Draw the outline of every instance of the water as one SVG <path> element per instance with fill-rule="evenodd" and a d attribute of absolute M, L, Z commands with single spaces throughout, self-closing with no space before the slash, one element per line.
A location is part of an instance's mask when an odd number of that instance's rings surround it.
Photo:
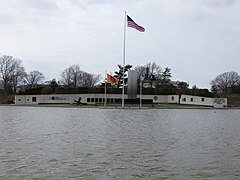
<path fill-rule="evenodd" d="M 152 109 L 146 110 L 137 110 L 103 109 L 59 108 L 0 106 L 0 179 L 6 180 L 13 179 L 17 180 L 24 179 L 48 179 L 52 180 L 59 179 L 142 179 L 240 179 L 240 110 L 182 110 L 165 109 L 157 110 Z"/>

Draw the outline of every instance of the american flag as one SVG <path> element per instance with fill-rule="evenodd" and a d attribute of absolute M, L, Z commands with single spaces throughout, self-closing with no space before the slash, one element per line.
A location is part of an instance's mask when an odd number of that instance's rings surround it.
<path fill-rule="evenodd" d="M 130 27 L 137 29 L 138 31 L 143 32 L 145 31 L 145 28 L 141 26 L 140 26 L 136 23 L 127 15 L 127 26 Z"/>

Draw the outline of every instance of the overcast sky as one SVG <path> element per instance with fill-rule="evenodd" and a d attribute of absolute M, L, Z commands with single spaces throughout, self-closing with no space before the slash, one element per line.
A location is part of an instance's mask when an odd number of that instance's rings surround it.
<path fill-rule="evenodd" d="M 195 85 L 200 88 L 210 88 L 209 82 L 222 72 L 235 71 L 240 73 L 240 0 L 0 0 L 0 55 L 10 55 L 22 59 L 26 71 L 38 70 L 44 74 L 47 81 L 54 78 L 59 79 L 61 71 L 72 65 L 78 64 L 83 71 L 104 75 L 105 70 L 113 73 L 117 68 L 117 64 L 122 64 L 123 50 L 123 38 L 124 10 L 136 22 L 147 30 L 143 33 L 131 28 L 127 28 L 126 45 L 126 63 L 136 66 L 145 64 L 149 62 L 155 62 L 163 68 L 167 67 L 171 68 L 172 80 L 179 80 L 189 82 L 190 86 Z"/>

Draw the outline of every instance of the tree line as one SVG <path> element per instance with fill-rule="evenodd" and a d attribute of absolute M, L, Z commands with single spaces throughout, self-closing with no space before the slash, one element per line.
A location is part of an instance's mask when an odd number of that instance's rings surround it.
<path fill-rule="evenodd" d="M 140 83 L 142 86 L 142 93 L 144 94 L 159 95 L 157 94 L 168 95 L 176 94 L 180 95 L 183 94 L 200 96 L 211 97 L 212 97 L 212 93 L 207 89 L 201 89 L 196 86 L 193 86 L 191 90 L 188 83 L 183 81 L 172 81 L 171 79 L 172 75 L 171 70 L 169 67 L 161 68 L 162 67 L 154 62 L 149 62 L 148 64 L 142 65 L 137 66 L 133 69 L 137 71 L 138 79 L 138 88 L 140 91 Z M 126 74 L 132 67 L 133 66 L 128 64 L 124 68 L 120 65 L 118 65 L 118 69 L 112 76 L 119 78 L 119 81 L 117 85 L 112 84 L 108 84 L 108 89 L 112 90 L 110 91 L 118 90 L 118 88 L 122 88 L 123 78 L 124 78 L 125 85 L 126 85 L 128 81 L 127 74 Z M 102 83 L 102 87 L 104 87 L 104 83 Z M 122 73 L 125 72 L 124 74 Z"/>
<path fill-rule="evenodd" d="M 81 70 L 78 65 L 73 65 L 66 69 L 62 71 L 60 75 L 60 79 L 57 83 L 55 79 L 48 81 L 45 80 L 45 76 L 40 71 L 36 70 L 31 71 L 27 73 L 23 65 L 22 60 L 18 58 L 14 58 L 13 56 L 3 55 L 0 59 L 0 94 L 8 94 L 17 93 L 18 90 L 22 91 L 34 89 L 38 88 L 49 87 L 53 88 L 60 85 L 70 87 L 93 87 L 100 81 L 101 77 L 100 75 L 92 74 Z"/>
<path fill-rule="evenodd" d="M 158 65 L 154 62 L 151 62 L 144 65 L 136 66 L 135 69 L 138 74 L 138 87 L 140 87 L 140 83 L 144 84 L 143 85 L 143 94 L 183 94 L 201 96 L 213 97 L 217 97 L 224 96 L 229 93 L 235 93 L 240 94 L 240 75 L 236 72 L 232 71 L 226 72 L 220 74 L 210 82 L 211 88 L 211 92 L 207 89 L 200 89 L 195 85 L 191 88 L 189 88 L 189 83 L 182 81 L 172 81 L 171 79 L 172 75 L 171 70 L 169 67 L 162 69 L 160 65 Z M 126 83 L 128 79 L 127 80 L 126 74 L 122 75 L 123 69 L 122 65 L 118 65 L 119 69 L 113 76 L 120 78 L 120 83 L 118 83 L 118 87 L 122 87 L 122 78 L 124 77 Z M 125 72 L 129 71 L 133 67 L 130 65 L 125 65 Z"/>
<path fill-rule="evenodd" d="M 101 79 L 101 75 L 89 73 L 82 70 L 79 65 L 73 65 L 63 70 L 60 74 L 59 82 L 54 79 L 46 81 L 44 74 L 37 70 L 26 72 L 21 59 L 6 55 L 3 55 L 0 59 L 0 94 L 14 94 L 20 91 L 21 92 L 36 94 L 65 93 L 86 93 L 90 92 L 95 93 L 102 93 L 105 81 L 99 83 Z M 233 92 L 234 93 L 240 93 L 240 77 L 237 72 L 232 71 L 223 73 L 218 76 L 210 82 L 211 88 L 211 92 L 206 89 L 199 89 L 196 85 L 189 89 L 189 83 L 182 81 L 172 81 L 171 79 L 172 75 L 170 67 L 163 68 L 154 62 L 150 62 L 144 65 L 139 65 L 134 68 L 138 74 L 138 88 L 140 88 L 140 83 L 143 83 L 143 94 L 185 94 L 206 96 L 219 95 Z M 131 70 L 132 65 L 127 65 L 124 67 L 118 64 L 118 68 L 115 72 L 114 76 L 119 78 L 119 82 L 117 86 L 107 84 L 110 89 L 111 93 L 119 93 L 121 92 L 119 88 L 122 88 L 123 77 L 126 86 L 128 80 L 127 77 L 127 71 Z"/>

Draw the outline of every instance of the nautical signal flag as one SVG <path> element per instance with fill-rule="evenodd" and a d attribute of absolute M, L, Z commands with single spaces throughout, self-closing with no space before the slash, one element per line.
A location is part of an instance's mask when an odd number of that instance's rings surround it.
<path fill-rule="evenodd" d="M 110 74 L 107 73 L 107 83 L 118 85 L 118 78 L 110 75 Z"/>
<path fill-rule="evenodd" d="M 140 26 L 135 22 L 134 22 L 132 18 L 130 18 L 127 14 L 127 26 L 130 27 L 131 27 L 141 32 L 144 32 L 145 30 L 145 28 L 141 26 Z"/>

